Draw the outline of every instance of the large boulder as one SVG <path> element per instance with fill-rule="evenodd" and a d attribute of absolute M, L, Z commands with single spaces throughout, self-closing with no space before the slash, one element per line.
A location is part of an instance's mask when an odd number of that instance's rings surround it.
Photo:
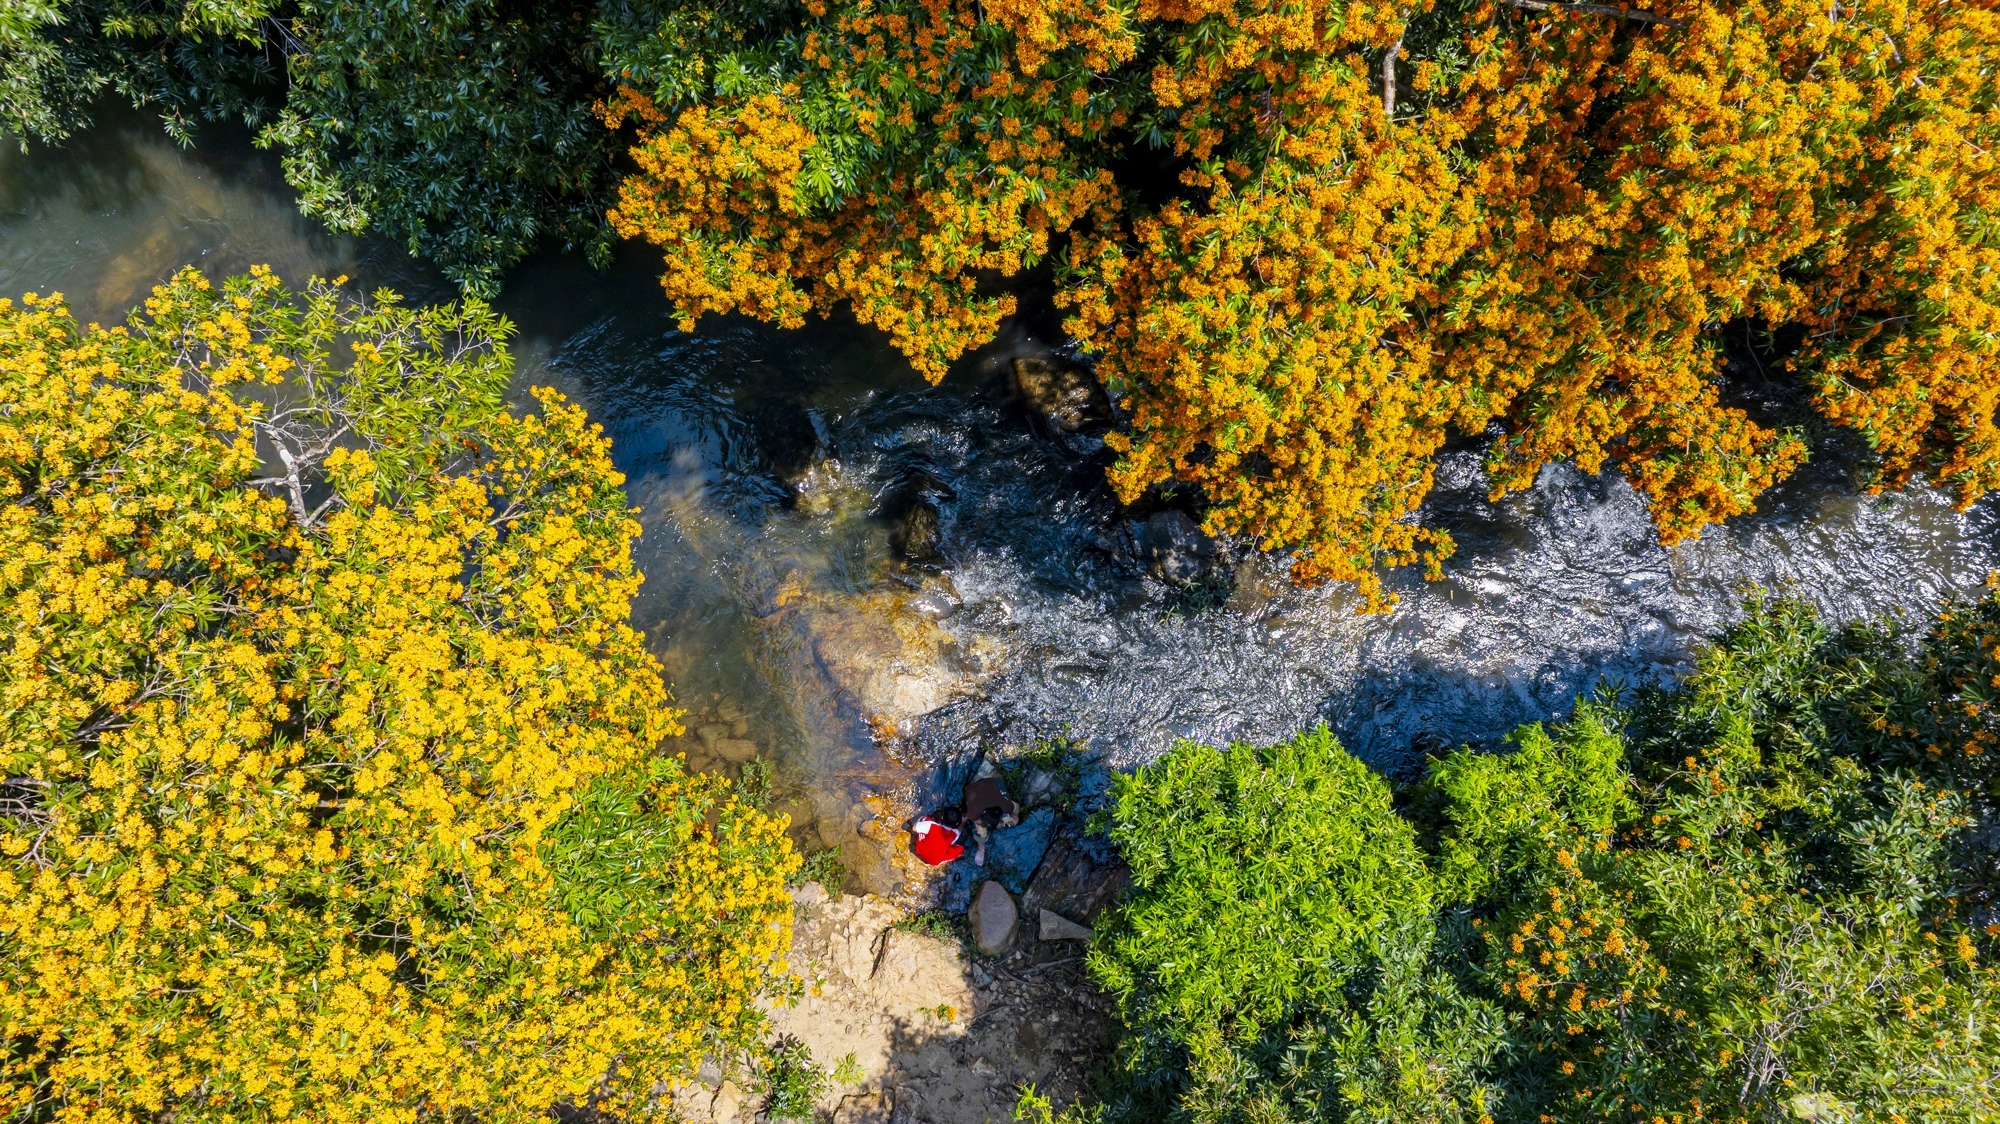
<path fill-rule="evenodd" d="M 1092 375 L 1078 367 L 1035 357 L 1024 357 L 1013 360 L 1014 389 L 1027 407 L 1058 432 L 1074 433 L 1088 426 L 1110 421 L 1109 401 L 1102 388 Z"/>
<path fill-rule="evenodd" d="M 1018 893 L 1024 891 L 1048 849 L 1056 824 L 1056 814 L 1053 808 L 1045 806 L 1035 809 L 1019 824 L 992 832 L 987 847 L 986 869 L 993 878 L 1005 884 L 1008 890 Z"/>
<path fill-rule="evenodd" d="M 986 955 L 998 955 L 1007 951 L 1012 945 L 1018 925 L 1019 916 L 1018 909 L 1012 897 L 998 881 L 989 880 L 983 886 L 973 902 L 970 913 L 971 926 L 975 944 Z"/>

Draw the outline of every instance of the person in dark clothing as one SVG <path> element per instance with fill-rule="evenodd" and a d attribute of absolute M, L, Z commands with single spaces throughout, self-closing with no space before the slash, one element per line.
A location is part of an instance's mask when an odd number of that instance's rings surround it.
<path fill-rule="evenodd" d="M 983 866 L 987 841 L 990 831 L 1011 826 L 1019 822 L 1018 804 L 1007 797 L 992 766 L 988 763 L 983 765 L 966 787 L 964 794 L 963 823 L 973 831 L 976 840 L 975 865 Z"/>

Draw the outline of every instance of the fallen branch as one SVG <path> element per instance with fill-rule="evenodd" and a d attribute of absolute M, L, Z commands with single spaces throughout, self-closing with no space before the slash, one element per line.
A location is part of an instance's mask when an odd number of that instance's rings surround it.
<path fill-rule="evenodd" d="M 1625 8 L 1612 5 L 1561 0 L 1501 0 L 1507 5 L 1525 10 L 1538 11 L 1560 10 L 1618 17 L 1642 23 L 1662 25 L 1676 29 L 1685 27 L 1684 21 L 1662 16 L 1645 10 Z"/>

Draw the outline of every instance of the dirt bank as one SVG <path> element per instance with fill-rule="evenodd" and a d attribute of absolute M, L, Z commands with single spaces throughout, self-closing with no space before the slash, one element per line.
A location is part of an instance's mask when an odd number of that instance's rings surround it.
<path fill-rule="evenodd" d="M 790 967 L 804 985 L 804 996 L 770 1011 L 773 1036 L 792 1036 L 807 1045 L 817 1065 L 842 1072 L 819 1102 L 819 1120 L 845 1124 L 984 1124 L 1009 1120 L 1020 1087 L 1031 1084 L 1066 1104 L 1107 1043 L 1109 1006 L 1082 971 L 1083 940 L 1041 940 L 1038 914 L 1023 916 L 1008 951 L 988 957 L 940 923 L 923 932 L 895 905 L 882 897 L 830 895 L 815 882 L 795 892 L 796 912 Z M 753 1076 L 711 1072 L 707 1081 L 676 1096 L 677 1105 L 690 1121 L 740 1124 L 767 1119 Z"/>

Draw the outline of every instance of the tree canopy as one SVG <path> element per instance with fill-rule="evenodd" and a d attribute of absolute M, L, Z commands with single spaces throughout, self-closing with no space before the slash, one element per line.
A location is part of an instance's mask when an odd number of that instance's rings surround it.
<path fill-rule="evenodd" d="M 1488 460 L 1496 494 L 1527 486 L 1550 461 L 1618 467 L 1648 498 L 1667 542 L 1744 511 L 1804 459 L 1803 439 L 1724 400 L 1721 325 L 1778 330 L 1762 350 L 1802 382 L 1820 416 L 1864 436 L 1885 486 L 1928 478 L 1971 500 L 2000 482 L 1992 286 L 1996 27 L 1979 5 L 1671 3 L 1647 12 L 1555 3 L 955 3 L 950 0 L 814 0 L 788 36 L 727 54 L 706 91 L 631 74 L 642 140 L 611 221 L 666 250 L 665 288 L 685 316 L 734 309 L 794 324 L 806 309 L 847 301 L 935 379 L 1014 307 L 989 281 L 1052 259 L 1069 330 L 1130 414 L 1111 479 L 1125 499 L 1173 479 L 1201 485 L 1208 527 L 1299 550 L 1296 573 L 1378 586 L 1375 566 L 1443 558 L 1450 539 L 1414 516 L 1431 483 L 1434 455 L 1451 436 L 1495 434 Z"/>
<path fill-rule="evenodd" d="M 1420 514 L 1440 448 L 1456 437 L 1484 439 L 1495 495 L 1527 487 L 1550 462 L 1621 471 L 1646 497 L 1667 543 L 1744 512 L 1805 459 L 1807 422 L 1857 433 L 1884 488 L 1927 480 L 1970 502 L 2000 483 L 2000 382 L 1988 374 L 1996 349 L 1994 14 L 1978 3 L 1663 0 L 1649 9 L 1547 0 L 726 0 L 614 0 L 528 9 L 494 0 L 398 4 L 48 0 L 0 21 L 0 112 L 16 132 L 57 138 L 107 83 L 184 121 L 229 112 L 259 121 L 309 210 L 340 229 L 383 229 L 478 291 L 545 237 L 602 252 L 612 231 L 660 248 L 665 291 L 684 321 L 737 311 L 792 325 L 842 305 L 881 330 L 932 380 L 1016 311 L 1023 274 L 1044 270 L 1071 335 L 1125 411 L 1110 479 L 1126 500 L 1179 480 L 1200 486 L 1207 528 L 1293 551 L 1299 578 L 1353 581 L 1381 604 L 1380 565 L 1439 563 L 1453 542 Z M 1789 382 L 1805 409 L 1775 417 L 1731 391 L 1731 363 Z"/>
<path fill-rule="evenodd" d="M 1713 649 L 1679 689 L 1584 703 L 1562 724 L 1521 728 L 1503 753 L 1453 752 L 1395 794 L 1321 730 L 1269 748 L 1186 746 L 1117 783 L 1110 833 L 1133 866 L 1133 886 L 1089 956 L 1093 974 L 1116 996 L 1126 1029 L 1122 1071 L 1099 1104 L 1071 1108 L 1065 1120 L 1565 1122 L 1600 1121 L 1976 1121 L 2000 1111 L 1994 904 L 1989 753 L 2000 681 L 2000 595 L 1949 607 L 1921 640 L 1867 627 L 1832 633 L 1797 603 L 1767 604 Z M 1054 1118 L 1046 1101 L 1025 1098 L 1027 1117 Z"/>
<path fill-rule="evenodd" d="M 217 287 L 191 269 L 163 284 L 125 326 L 79 328 L 56 296 L 0 305 L 0 941 L 0 1114 L 27 1120 L 186 1121 L 544 1119 L 557 1101 L 650 1112 L 658 1079 L 690 1079 L 704 1054 L 754 1043 L 761 1025 L 753 1001 L 775 988 L 790 924 L 786 822 L 745 805 L 717 778 L 687 775 L 655 746 L 678 726 L 656 663 L 629 624 L 632 522 L 602 433 L 552 391 L 527 415 L 506 408 L 508 326 L 477 302 L 412 312 L 385 292 L 359 305 L 324 283 L 293 294 L 262 269 Z"/>

